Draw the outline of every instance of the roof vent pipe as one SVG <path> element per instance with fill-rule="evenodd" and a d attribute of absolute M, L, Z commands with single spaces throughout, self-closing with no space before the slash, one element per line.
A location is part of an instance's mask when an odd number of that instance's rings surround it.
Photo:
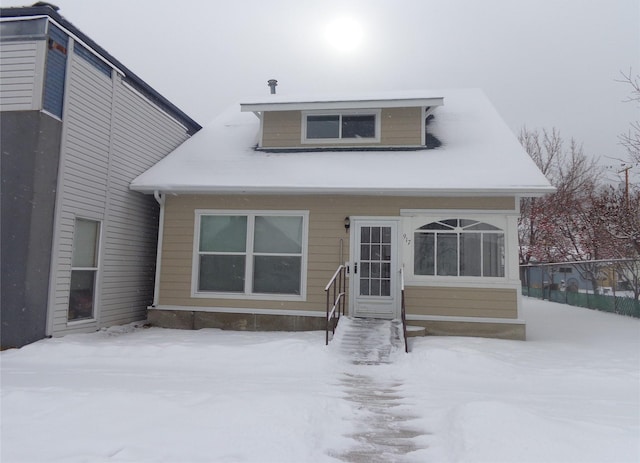
<path fill-rule="evenodd" d="M 268 81 L 268 85 L 270 88 L 270 93 L 272 94 L 276 94 L 277 79 L 271 79 L 269 80 Z"/>

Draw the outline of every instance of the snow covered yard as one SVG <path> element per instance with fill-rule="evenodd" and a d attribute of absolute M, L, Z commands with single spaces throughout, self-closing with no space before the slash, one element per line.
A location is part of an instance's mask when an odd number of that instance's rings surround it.
<path fill-rule="evenodd" d="M 524 299 L 529 341 L 523 342 L 468 338 L 415 338 L 411 355 L 393 351 L 391 364 L 354 366 L 332 346 L 324 347 L 324 333 L 253 333 L 210 330 L 114 329 L 92 334 L 46 340 L 1 354 L 2 462 L 330 462 L 348 454 L 366 411 L 348 398 L 344 377 L 356 368 L 393 389 L 399 414 L 407 414 L 407 422 L 419 435 L 412 439 L 416 449 L 400 461 L 429 462 L 640 462 L 640 320 L 529 299 Z"/>

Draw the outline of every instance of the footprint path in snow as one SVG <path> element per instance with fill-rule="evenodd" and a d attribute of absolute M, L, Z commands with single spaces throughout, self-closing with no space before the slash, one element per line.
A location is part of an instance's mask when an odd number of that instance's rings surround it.
<path fill-rule="evenodd" d="M 407 454 L 418 449 L 412 439 L 423 434 L 410 426 L 409 421 L 416 417 L 401 408 L 403 398 L 398 391 L 400 383 L 383 379 L 373 369 L 382 364 L 391 363 L 392 352 L 402 349 L 401 327 L 399 322 L 374 319 L 354 319 L 345 317 L 341 319 L 331 347 L 348 359 L 351 365 L 348 372 L 343 373 L 340 383 L 346 394 L 346 399 L 356 405 L 357 412 L 354 417 L 357 432 L 349 436 L 356 441 L 356 445 L 346 452 L 333 456 L 345 462 L 358 463 L 383 463 L 406 461 Z"/>

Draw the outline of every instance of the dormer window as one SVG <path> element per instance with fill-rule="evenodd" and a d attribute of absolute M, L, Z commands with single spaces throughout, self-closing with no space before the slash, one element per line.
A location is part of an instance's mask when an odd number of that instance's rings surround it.
<path fill-rule="evenodd" d="M 320 112 L 302 112 L 303 120 L 302 143 L 370 143 L 379 141 L 380 125 L 380 110 L 371 111 L 356 111 L 342 112 L 338 111 Z"/>

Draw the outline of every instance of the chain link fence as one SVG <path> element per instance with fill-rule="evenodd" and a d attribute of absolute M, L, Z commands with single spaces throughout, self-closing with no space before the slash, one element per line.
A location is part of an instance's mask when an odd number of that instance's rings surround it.
<path fill-rule="evenodd" d="M 523 295 L 571 305 L 640 318 L 640 301 L 638 297 L 640 290 L 640 260 L 634 259 L 617 259 L 613 260 L 597 260 L 577 262 L 553 263 L 540 263 L 520 265 L 520 273 Z"/>

